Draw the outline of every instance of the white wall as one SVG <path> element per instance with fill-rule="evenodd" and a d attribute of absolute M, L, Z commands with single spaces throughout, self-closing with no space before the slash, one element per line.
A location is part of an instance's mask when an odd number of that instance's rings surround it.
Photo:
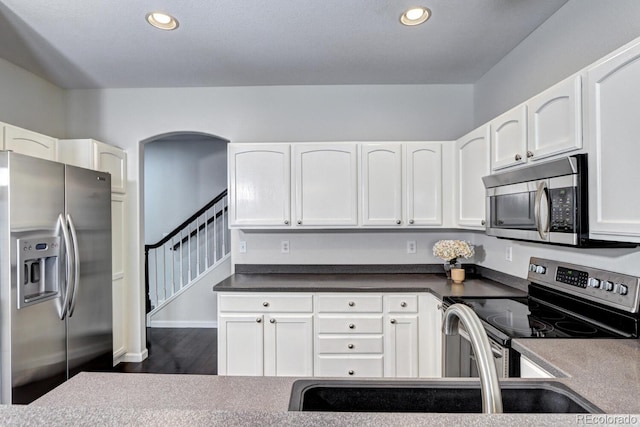
<path fill-rule="evenodd" d="M 58 138 L 64 138 L 66 134 L 66 94 L 64 90 L 31 73 L 0 58 L 0 121 Z"/>
<path fill-rule="evenodd" d="M 475 128 L 576 72 L 617 48 L 640 36 L 640 1 L 634 0 L 570 0 L 490 70 L 475 84 Z"/>
<path fill-rule="evenodd" d="M 129 252 L 131 269 L 128 273 L 127 283 L 140 285 L 128 288 L 126 309 L 131 319 L 127 346 L 130 353 L 142 353 L 145 345 L 143 242 L 144 216 L 141 191 L 143 184 L 142 158 L 143 140 L 170 132 L 191 131 L 207 133 L 233 141 L 281 141 L 402 140 L 448 140 L 457 138 L 473 124 L 473 87 L 469 85 L 356 85 L 350 86 L 312 86 L 142 89 L 69 90 L 68 129 L 69 137 L 91 137 L 113 143 L 128 150 L 128 190 Z"/>
<path fill-rule="evenodd" d="M 201 135 L 183 134 L 160 139 L 147 143 L 144 150 L 145 214 L 145 244 L 154 244 L 227 188 L 227 141 Z"/>

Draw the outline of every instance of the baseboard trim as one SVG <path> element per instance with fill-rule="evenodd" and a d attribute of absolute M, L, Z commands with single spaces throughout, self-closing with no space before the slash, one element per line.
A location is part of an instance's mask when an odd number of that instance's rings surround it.
<path fill-rule="evenodd" d="M 153 320 L 149 322 L 148 327 L 155 328 L 217 328 L 218 324 L 217 320 L 209 321 L 183 321 L 161 320 Z"/>
<path fill-rule="evenodd" d="M 145 350 L 139 353 L 127 353 L 122 356 L 122 362 L 134 363 L 138 363 L 144 361 L 148 356 L 148 349 L 143 349 Z"/>

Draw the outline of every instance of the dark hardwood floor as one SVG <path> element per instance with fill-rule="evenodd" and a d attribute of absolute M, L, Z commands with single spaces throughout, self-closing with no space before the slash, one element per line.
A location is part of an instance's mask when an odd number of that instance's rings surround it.
<path fill-rule="evenodd" d="M 147 343 L 149 354 L 147 359 L 139 363 L 121 363 L 114 368 L 115 372 L 138 373 L 179 374 L 202 374 L 217 375 L 217 329 L 209 328 L 147 328 Z"/>

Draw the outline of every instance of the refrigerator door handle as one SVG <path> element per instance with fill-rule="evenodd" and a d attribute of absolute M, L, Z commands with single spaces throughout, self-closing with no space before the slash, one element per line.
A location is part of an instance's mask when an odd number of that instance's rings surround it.
<path fill-rule="evenodd" d="M 73 271 L 72 270 L 72 265 L 73 263 L 71 249 L 71 242 L 67 225 L 62 214 L 60 214 L 58 218 L 60 228 L 62 231 L 65 247 L 66 269 L 66 273 L 64 295 L 60 317 L 61 321 L 65 318 L 69 306 Z"/>
<path fill-rule="evenodd" d="M 67 214 L 67 221 L 71 232 L 71 236 L 73 241 L 73 246 L 74 258 L 73 262 L 74 266 L 73 287 L 73 291 L 69 309 L 69 317 L 72 317 L 75 307 L 76 297 L 79 286 L 80 267 L 79 258 L 79 252 L 77 235 L 75 226 L 71 217 L 70 214 Z"/>

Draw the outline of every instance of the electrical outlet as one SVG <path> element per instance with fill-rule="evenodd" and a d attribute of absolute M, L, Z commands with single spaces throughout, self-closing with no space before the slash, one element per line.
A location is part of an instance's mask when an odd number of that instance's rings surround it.
<path fill-rule="evenodd" d="M 239 253 L 245 253 L 247 252 L 247 248 L 246 241 L 240 241 L 239 244 Z"/>
<path fill-rule="evenodd" d="M 506 246 L 505 256 L 505 260 L 511 262 L 512 260 L 512 246 L 508 246 L 507 248 Z"/>
<path fill-rule="evenodd" d="M 286 254 L 288 254 L 290 250 L 289 242 L 288 240 L 285 240 L 281 241 L 281 253 Z"/>
<path fill-rule="evenodd" d="M 417 250 L 417 246 L 416 241 L 407 241 L 407 243 L 406 250 L 407 254 L 415 254 Z"/>

